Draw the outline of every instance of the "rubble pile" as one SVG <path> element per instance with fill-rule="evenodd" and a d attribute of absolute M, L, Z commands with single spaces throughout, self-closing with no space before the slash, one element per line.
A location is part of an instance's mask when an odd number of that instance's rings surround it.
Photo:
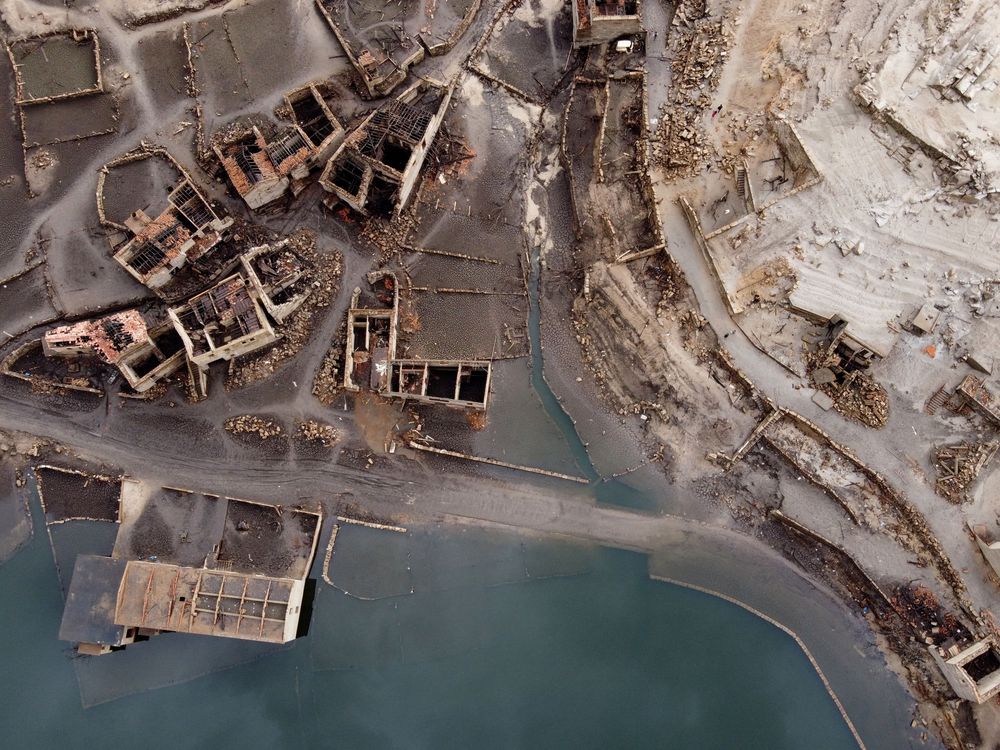
<path fill-rule="evenodd" d="M 665 252 L 656 255 L 654 260 L 645 267 L 645 274 L 657 283 L 660 291 L 660 299 L 658 307 L 663 307 L 669 303 L 679 301 L 687 285 L 683 272 L 671 255 Z"/>
<path fill-rule="evenodd" d="M 880 428 L 887 424 L 889 412 L 888 394 L 884 388 L 867 374 L 855 372 L 849 375 L 841 385 L 833 384 L 822 385 L 818 388 L 834 399 L 834 408 L 843 415 L 856 420 L 869 427 Z"/>
<path fill-rule="evenodd" d="M 331 425 L 313 420 L 308 420 L 297 423 L 296 436 L 306 441 L 319 443 L 326 447 L 330 447 L 335 443 L 339 436 L 335 428 Z"/>
<path fill-rule="evenodd" d="M 415 212 L 411 209 L 396 218 L 389 220 L 373 216 L 365 218 L 359 235 L 377 251 L 377 265 L 384 265 L 398 254 L 402 248 L 407 246 L 409 237 L 418 224 Z"/>
<path fill-rule="evenodd" d="M 708 362 L 712 357 L 718 342 L 706 318 L 697 310 L 689 308 L 680 314 L 679 321 L 683 337 L 683 345 L 685 349 L 695 355 L 698 361 L 702 363 Z"/>
<path fill-rule="evenodd" d="M 669 33 L 668 49 L 674 56 L 671 64 L 673 75 L 669 97 L 663 108 L 657 140 L 653 148 L 652 161 L 664 168 L 669 176 L 687 176 L 697 170 L 711 152 L 699 121 L 702 115 L 711 108 L 713 93 L 718 84 L 731 40 L 724 30 L 723 20 L 709 18 L 705 0 L 683 0 L 677 6 Z"/>
<path fill-rule="evenodd" d="M 263 440 L 284 436 L 284 428 L 279 424 L 270 420 L 254 415 L 239 415 L 225 420 L 224 427 L 226 431 L 235 435 L 254 435 Z"/>
<path fill-rule="evenodd" d="M 952 445 L 938 446 L 935 451 L 935 466 L 937 474 L 935 489 L 937 494 L 955 504 L 959 504 L 969 499 L 967 491 L 985 467 L 995 455 L 1000 445 L 996 440 L 982 443 L 971 443 L 965 442 Z"/>
<path fill-rule="evenodd" d="M 476 152 L 465 142 L 448 131 L 447 126 L 443 124 L 432 143 L 425 164 L 424 183 L 431 185 L 435 184 L 433 179 L 439 175 L 449 177 L 457 177 L 467 172 L 471 160 L 476 156 Z"/>
<path fill-rule="evenodd" d="M 346 323 L 341 325 L 337 335 L 324 357 L 313 382 L 312 393 L 320 403 L 326 406 L 331 405 L 336 397 L 341 393 L 343 384 L 341 378 L 341 363 L 343 359 L 344 342 L 346 338 Z"/>
<path fill-rule="evenodd" d="M 165 396 L 168 390 L 168 382 L 173 376 L 154 384 L 151 388 L 141 393 L 134 392 L 128 387 L 127 383 L 123 384 L 122 391 L 118 394 L 122 397 L 142 401 L 155 401 Z M 182 374 L 175 374 L 180 381 L 187 380 L 186 376 Z"/>
<path fill-rule="evenodd" d="M 252 114 L 239 117 L 211 133 L 204 148 L 196 155 L 201 166 L 211 173 L 222 174 L 222 167 L 214 150 L 215 147 L 223 148 L 234 143 L 253 139 L 255 126 L 267 137 L 273 134 L 276 126 L 260 114 Z"/>
<path fill-rule="evenodd" d="M 952 637 L 961 637 L 964 631 L 958 619 L 943 608 L 935 594 L 923 585 L 906 585 L 897 587 L 892 596 L 892 602 L 901 616 L 905 618 L 918 633 L 923 633 L 926 643 L 939 644 Z"/>
<path fill-rule="evenodd" d="M 470 428 L 476 431 L 482 431 L 487 427 L 488 423 L 487 413 L 482 410 L 476 410 L 470 409 L 465 412 L 466 422 Z"/>

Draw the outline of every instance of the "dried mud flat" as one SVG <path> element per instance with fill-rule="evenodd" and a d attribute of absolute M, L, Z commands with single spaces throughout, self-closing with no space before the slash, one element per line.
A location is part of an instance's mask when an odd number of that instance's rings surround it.
<path fill-rule="evenodd" d="M 121 484 L 120 479 L 86 474 L 73 470 L 41 465 L 35 470 L 39 481 L 39 492 L 43 499 L 47 523 L 60 522 L 72 519 L 99 520 L 117 522 L 119 518 L 120 494 Z"/>
<path fill-rule="evenodd" d="M 225 530 L 219 549 L 217 564 L 229 566 L 238 571 L 277 577 L 299 577 L 298 569 L 309 556 L 318 521 L 316 514 L 298 512 L 293 509 L 283 509 L 230 499 L 225 524 Z"/>

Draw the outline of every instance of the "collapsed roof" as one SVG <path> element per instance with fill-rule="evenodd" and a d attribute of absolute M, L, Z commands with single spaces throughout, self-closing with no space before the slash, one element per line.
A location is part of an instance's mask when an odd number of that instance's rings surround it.
<path fill-rule="evenodd" d="M 344 141 L 327 163 L 320 179 L 323 188 L 360 213 L 390 214 L 399 215 L 405 208 L 419 177 L 426 155 L 443 121 L 454 87 L 422 79 L 393 100 L 372 112 Z"/>

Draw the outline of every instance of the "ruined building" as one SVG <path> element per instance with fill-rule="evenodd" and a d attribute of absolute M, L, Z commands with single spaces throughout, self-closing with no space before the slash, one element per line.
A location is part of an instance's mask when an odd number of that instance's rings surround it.
<path fill-rule="evenodd" d="M 302 260 L 294 250 L 287 239 L 274 244 L 259 246 L 251 249 L 240 258 L 246 277 L 267 313 L 275 322 L 281 323 L 303 303 L 311 291 L 310 282 L 311 278 Z"/>
<path fill-rule="evenodd" d="M 109 364 L 116 364 L 120 358 L 133 349 L 145 345 L 149 339 L 145 321 L 137 311 L 132 310 L 107 316 L 99 319 L 61 326 L 47 331 L 43 338 L 43 352 L 48 356 L 58 355 L 65 356 L 96 356 Z"/>
<path fill-rule="evenodd" d="M 291 125 L 268 138 L 255 126 L 225 143 L 216 145 L 213 149 L 234 189 L 250 208 L 256 210 L 282 198 L 289 192 L 295 197 L 306 187 L 306 179 L 313 168 L 326 161 L 343 138 L 345 130 L 330 110 L 318 86 L 309 84 L 286 94 L 285 104 L 293 120 Z"/>
<path fill-rule="evenodd" d="M 289 642 L 296 637 L 303 600 L 304 580 L 283 578 L 221 570 L 187 567 L 148 561 L 131 560 L 126 563 L 118 591 L 114 622 L 129 629 L 191 633 L 277 643 Z"/>
<path fill-rule="evenodd" d="M 77 643 L 79 654 L 101 655 L 162 632 L 174 632 L 283 644 L 296 638 L 306 596 L 306 581 L 315 553 L 322 525 L 322 512 L 206 495 L 183 490 L 151 489 L 132 479 L 122 483 L 122 503 L 129 509 L 122 517 L 112 556 L 80 555 L 76 558 L 59 632 L 60 639 Z M 178 551 L 166 546 L 154 557 L 132 560 L 129 541 L 144 513 L 174 503 L 179 492 L 191 503 L 206 505 L 206 528 L 192 529 L 187 544 L 198 549 Z M 260 560 L 255 545 L 265 535 L 269 544 L 282 552 L 278 559 Z M 247 520 L 263 525 L 251 540 L 246 533 Z M 189 560 L 205 553 L 200 565 L 192 565 Z"/>
<path fill-rule="evenodd" d="M 486 409 L 492 372 L 492 362 L 485 361 L 424 360 L 397 358 L 398 326 L 398 299 L 396 277 L 390 273 L 376 281 L 374 305 L 360 306 L 362 289 L 355 289 L 348 315 L 346 352 L 344 374 L 344 388 L 353 391 L 369 390 L 388 396 L 461 408 Z"/>
<path fill-rule="evenodd" d="M 189 300 L 186 304 L 169 309 L 168 313 L 184 344 L 188 358 L 192 365 L 192 377 L 199 377 L 202 393 L 207 385 L 207 369 L 213 362 L 226 360 L 255 351 L 276 341 L 278 336 L 242 276 L 236 274 L 225 279 Z"/>
<path fill-rule="evenodd" d="M 119 559 L 94 555 L 82 555 L 77 558 L 60 631 L 60 639 L 78 643 L 78 652 L 87 655 L 105 654 L 135 642 L 137 636 L 146 637 L 164 632 L 175 632 L 284 644 L 296 638 L 303 606 L 305 580 L 204 568 L 197 568 L 150 561 Z"/>
<path fill-rule="evenodd" d="M 405 208 L 417 183 L 426 155 L 445 116 L 454 86 L 421 80 L 393 100 L 373 112 L 346 138 L 327 163 L 320 179 L 322 187 L 355 210 L 364 214 L 399 215 Z"/>
<path fill-rule="evenodd" d="M 154 384 L 176 371 L 184 362 L 184 349 L 172 326 L 165 324 L 150 330 L 139 311 L 131 310 L 97 319 L 58 327 L 46 332 L 42 340 L 43 352 L 46 356 L 71 357 L 94 357 L 117 368 L 135 391 L 140 393 L 149 390 Z"/>
<path fill-rule="evenodd" d="M 253 248 L 240 257 L 242 273 L 233 274 L 179 306 L 169 309 L 168 314 L 186 351 L 196 395 L 206 395 L 208 369 L 213 362 L 230 360 L 259 350 L 277 341 L 281 337 L 275 326 L 285 321 L 307 298 L 311 290 L 312 277 L 306 264 L 287 240 Z"/>
<path fill-rule="evenodd" d="M 956 644 L 929 647 L 930 652 L 958 697 L 970 701 L 981 704 L 989 700 L 1000 693 L 1000 649 L 992 636 L 964 648 Z"/>
<path fill-rule="evenodd" d="M 42 338 L 42 351 L 47 357 L 78 358 L 95 358 L 118 369 L 133 390 L 142 393 L 183 366 L 187 360 L 197 395 L 205 395 L 208 368 L 214 361 L 227 360 L 256 351 L 277 341 L 280 335 L 273 326 L 283 322 L 300 307 L 312 291 L 312 270 L 287 240 L 253 248 L 238 258 L 241 270 L 184 303 L 169 309 L 165 322 L 149 328 L 139 311 L 133 310 L 51 329 Z"/>
<path fill-rule="evenodd" d="M 641 0 L 572 0 L 573 44 L 574 48 L 607 43 L 623 36 L 645 33 L 641 21 Z"/>
<path fill-rule="evenodd" d="M 130 236 L 124 243 L 115 248 L 114 259 L 139 282 L 155 290 L 168 283 L 176 271 L 187 263 L 196 261 L 205 256 L 218 245 L 233 222 L 231 218 L 219 216 L 189 178 L 185 175 L 168 196 L 168 206 L 153 219 L 142 209 L 134 211 L 124 222 Z"/>

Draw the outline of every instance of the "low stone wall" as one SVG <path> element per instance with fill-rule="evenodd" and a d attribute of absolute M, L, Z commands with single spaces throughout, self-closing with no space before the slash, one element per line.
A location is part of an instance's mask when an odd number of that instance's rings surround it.
<path fill-rule="evenodd" d="M 462 36 L 466 33 L 473 22 L 481 6 L 481 0 L 475 0 L 470 6 L 462 20 L 445 41 L 432 45 L 428 45 L 421 40 L 428 54 L 433 57 L 440 56 L 446 54 L 452 50 Z"/>

